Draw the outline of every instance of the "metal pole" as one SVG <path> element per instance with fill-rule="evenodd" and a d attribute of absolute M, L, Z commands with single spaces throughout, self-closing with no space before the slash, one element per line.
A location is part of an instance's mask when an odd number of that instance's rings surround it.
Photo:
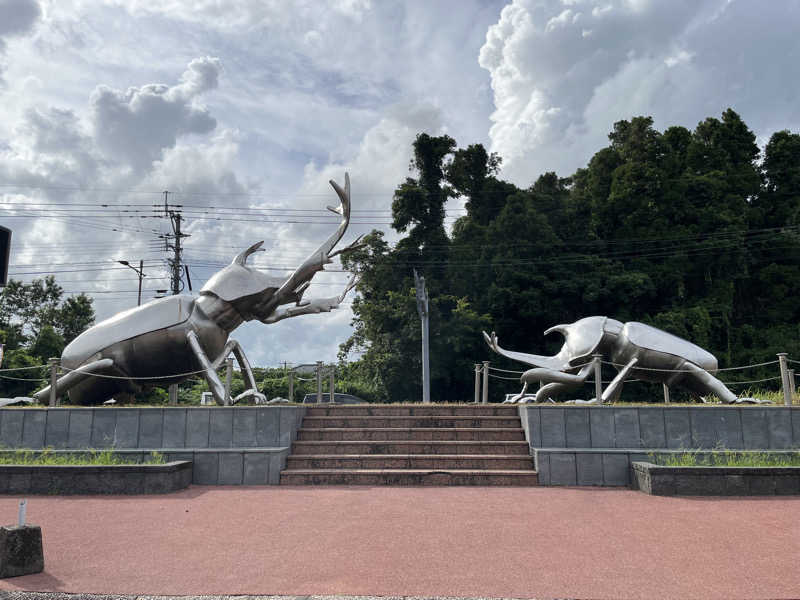
<path fill-rule="evenodd" d="M 322 403 L 322 376 L 321 378 L 322 361 L 317 361 L 316 366 L 316 372 L 317 394 L 317 402 L 318 404 Z"/>
<path fill-rule="evenodd" d="M 294 371 L 292 370 L 288 372 L 288 399 L 290 402 L 294 402 Z"/>
<path fill-rule="evenodd" d="M 488 401 L 488 387 L 489 371 L 489 367 L 490 361 L 483 361 L 483 371 L 482 394 L 482 403 L 487 405 Z"/>
<path fill-rule="evenodd" d="M 233 358 L 229 356 L 226 360 L 226 373 L 225 390 L 224 405 L 228 407 L 231 403 L 231 387 L 233 367 Z"/>
<path fill-rule="evenodd" d="M 334 378 L 335 374 L 333 365 L 331 365 L 329 373 L 329 400 L 332 405 L 336 399 L 334 399 L 335 393 L 335 389 L 334 391 L 335 383 Z"/>
<path fill-rule="evenodd" d="M 169 399 L 168 401 L 170 405 L 178 405 L 178 384 L 171 384 L 168 389 L 169 393 Z"/>
<path fill-rule="evenodd" d="M 53 407 L 57 406 L 57 396 L 56 391 L 59 362 L 59 358 L 51 358 L 48 360 L 50 367 L 50 387 L 49 406 Z"/>
<path fill-rule="evenodd" d="M 141 291 L 142 287 L 143 269 L 143 260 L 140 259 L 140 264 L 138 274 L 138 278 L 139 282 L 138 287 L 138 297 L 137 306 L 141 306 Z"/>
<path fill-rule="evenodd" d="M 789 375 L 790 391 L 793 397 L 796 392 L 796 388 L 795 371 L 794 369 L 789 369 L 788 371 Z"/>
<path fill-rule="evenodd" d="M 664 383 L 662 384 L 663 388 L 664 398 L 665 403 L 669 404 L 670 402 L 670 391 L 668 386 Z"/>
<path fill-rule="evenodd" d="M 480 403 L 480 397 L 481 375 L 481 367 L 480 363 L 475 363 L 475 373 L 474 396 L 474 403 Z"/>
<path fill-rule="evenodd" d="M 422 321 L 422 338 L 423 382 L 423 403 L 427 404 L 431 403 L 430 390 L 430 371 L 429 348 L 429 320 L 427 310 Z"/>
<path fill-rule="evenodd" d="M 595 397 L 598 403 L 602 403 L 602 366 L 601 364 L 602 354 L 593 354 L 592 356 L 594 369 Z"/>
<path fill-rule="evenodd" d="M 777 356 L 778 356 L 781 373 L 781 379 L 784 398 L 784 402 L 786 406 L 791 406 L 792 401 L 789 378 L 787 359 L 787 353 L 778 353 Z"/>
<path fill-rule="evenodd" d="M 429 299 L 425 284 L 425 278 L 418 275 L 416 268 L 414 272 L 416 297 L 418 313 L 421 320 L 422 336 L 422 362 L 423 404 L 431 403 L 430 394 L 429 335 Z"/>

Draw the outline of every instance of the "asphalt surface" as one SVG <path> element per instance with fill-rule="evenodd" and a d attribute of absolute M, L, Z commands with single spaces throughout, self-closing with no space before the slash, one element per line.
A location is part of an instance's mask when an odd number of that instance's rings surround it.
<path fill-rule="evenodd" d="M 231 595 L 431 597 L 510 598 L 800 598 L 800 497 L 740 498 L 665 498 L 622 489 L 576 488 L 213 487 L 193 486 L 187 490 L 163 496 L 28 497 L 28 521 L 42 526 L 46 570 L 39 574 L 0 580 L 0 593 L 25 591 L 60 592 L 39 598 L 55 600 L 67 593 L 143 596 Z M 0 522 L 15 522 L 19 497 L 0 497 Z"/>

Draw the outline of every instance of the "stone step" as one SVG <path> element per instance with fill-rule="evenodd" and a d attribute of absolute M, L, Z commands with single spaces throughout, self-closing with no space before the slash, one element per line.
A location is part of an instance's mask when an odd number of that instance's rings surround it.
<path fill-rule="evenodd" d="M 523 441 L 387 441 L 383 442 L 367 441 L 295 441 L 292 447 L 292 455 L 349 454 L 435 454 L 482 454 L 505 455 L 529 455 L 529 447 L 527 442 Z"/>
<path fill-rule="evenodd" d="M 434 415 L 416 416 L 343 416 L 335 415 L 333 416 L 306 416 L 303 421 L 303 428 L 396 428 L 400 427 L 409 428 L 421 428 L 425 427 L 436 428 L 504 428 L 520 426 L 520 418 L 516 416 L 471 415 L 445 416 Z"/>
<path fill-rule="evenodd" d="M 290 455 L 287 459 L 287 470 L 312 469 L 376 469 L 380 470 L 391 469 L 438 470 L 463 469 L 486 470 L 533 470 L 533 459 L 529 456 L 484 455 Z"/>
<path fill-rule="evenodd" d="M 308 405 L 306 416 L 314 417 L 321 416 L 495 416 L 518 417 L 519 409 L 514 406 L 488 404 L 484 405 L 448 405 L 398 404 L 394 405 L 388 404 L 362 404 L 360 405 L 340 405 L 326 406 Z"/>
<path fill-rule="evenodd" d="M 304 469 L 288 470 L 281 471 L 280 484 L 285 485 L 363 485 L 432 486 L 459 485 L 494 486 L 538 486 L 538 476 L 535 471 L 503 470 L 498 471 L 474 470 L 378 469 Z"/>
<path fill-rule="evenodd" d="M 298 430 L 298 440 L 303 441 L 317 440 L 322 441 L 447 441 L 453 440 L 466 441 L 519 441 L 525 439 L 523 428 L 517 428 L 345 428 L 304 428 Z"/>

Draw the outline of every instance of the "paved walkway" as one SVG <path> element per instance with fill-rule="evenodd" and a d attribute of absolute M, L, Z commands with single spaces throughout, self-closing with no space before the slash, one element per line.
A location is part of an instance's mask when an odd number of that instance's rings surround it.
<path fill-rule="evenodd" d="M 0 589 L 103 594 L 154 595 L 237 594 L 415 596 L 550 598 L 800 598 L 800 497 L 731 499 L 663 498 L 621 489 L 571 488 L 195 487 L 167 496 L 131 497 L 29 497 L 28 520 L 42 526 L 45 556 L 44 573 L 0 581 Z M 0 497 L 0 523 L 16 521 L 18 497 Z"/>

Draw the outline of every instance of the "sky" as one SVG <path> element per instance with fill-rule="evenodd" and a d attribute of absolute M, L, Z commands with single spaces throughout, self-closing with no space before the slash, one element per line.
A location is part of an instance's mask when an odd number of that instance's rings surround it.
<path fill-rule="evenodd" d="M 10 276 L 26 282 L 52 273 L 68 295 L 84 292 L 93 298 L 98 321 L 137 304 L 138 276 L 118 260 L 144 261 L 143 303 L 170 286 L 163 237 L 170 229 L 163 202 L 182 207 L 185 254 L 195 296 L 205 281 L 251 243 L 264 240 L 264 249 L 249 260 L 270 275 L 286 276 L 328 237 L 338 222 L 324 207 L 338 202 L 327 180 L 351 176 L 353 218 L 342 245 L 375 228 L 396 239 L 390 228 L 392 190 L 408 176 L 413 138 L 420 132 L 451 135 L 461 147 L 478 142 L 504 158 L 500 177 L 527 188 L 544 171 L 569 176 L 604 145 L 615 120 L 650 115 L 659 129 L 678 124 L 691 128 L 731 107 L 740 114 L 763 146 L 775 130 L 800 131 L 800 0 L 409 0 L 403 3 L 385 0 L 0 0 L 0 224 L 13 229 Z M 335 312 L 291 318 L 276 324 L 246 323 L 234 332 L 254 366 L 335 361 L 339 345 L 351 335 L 351 296 Z M 315 278 L 306 297 L 337 296 L 349 278 L 336 263 Z M 448 207 L 448 224 L 464 212 L 457 198 Z"/>

